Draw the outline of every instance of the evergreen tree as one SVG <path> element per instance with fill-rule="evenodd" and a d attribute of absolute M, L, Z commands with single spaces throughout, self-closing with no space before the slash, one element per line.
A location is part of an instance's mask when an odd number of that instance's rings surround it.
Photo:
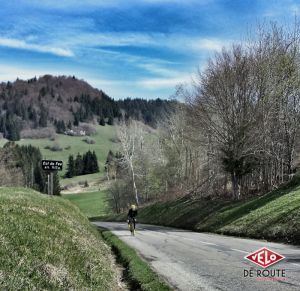
<path fill-rule="evenodd" d="M 75 161 L 75 172 L 78 177 L 78 175 L 82 175 L 84 174 L 83 170 L 84 172 L 84 168 L 82 156 L 78 153 Z"/>
<path fill-rule="evenodd" d="M 72 129 L 72 125 L 71 121 L 69 121 L 67 127 L 67 128 L 71 130 Z"/>
<path fill-rule="evenodd" d="M 34 187 L 37 191 L 42 192 L 48 191 L 47 190 L 46 183 L 46 179 L 44 178 L 43 171 L 40 165 L 38 164 L 36 164 L 34 168 Z"/>
<path fill-rule="evenodd" d="M 105 126 L 105 120 L 102 116 L 99 121 L 99 123 L 101 126 Z"/>
<path fill-rule="evenodd" d="M 39 126 L 42 127 L 47 127 L 47 112 L 45 108 L 43 107 L 42 106 L 41 110 L 39 122 Z"/>
<path fill-rule="evenodd" d="M 90 154 L 89 155 L 90 151 L 86 152 L 83 156 L 83 174 L 89 174 L 90 172 L 90 161 L 91 163 Z"/>
<path fill-rule="evenodd" d="M 12 141 L 16 141 L 20 139 L 20 127 L 18 123 L 18 122 L 15 117 L 8 114 L 6 120 L 6 134 L 5 138 Z"/>
<path fill-rule="evenodd" d="M 92 156 L 92 173 L 95 173 L 99 172 L 99 167 L 97 157 L 95 151 L 93 151 Z"/>
<path fill-rule="evenodd" d="M 114 125 L 114 120 L 113 116 L 110 115 L 108 119 L 108 125 Z"/>
<path fill-rule="evenodd" d="M 60 195 L 60 190 L 61 190 L 59 182 L 59 176 L 57 171 L 56 170 L 53 174 L 53 195 Z"/>
<path fill-rule="evenodd" d="M 78 126 L 79 124 L 79 118 L 77 113 L 75 114 L 74 115 L 74 123 L 73 124 L 74 126 Z"/>
<path fill-rule="evenodd" d="M 56 127 L 56 132 L 59 133 L 64 133 L 66 131 L 66 127 L 64 122 L 62 119 L 61 121 L 57 121 L 55 125 Z"/>
<path fill-rule="evenodd" d="M 65 175 L 67 178 L 71 178 L 71 177 L 75 176 L 75 166 L 74 159 L 73 155 L 70 155 L 68 159 L 67 170 Z"/>

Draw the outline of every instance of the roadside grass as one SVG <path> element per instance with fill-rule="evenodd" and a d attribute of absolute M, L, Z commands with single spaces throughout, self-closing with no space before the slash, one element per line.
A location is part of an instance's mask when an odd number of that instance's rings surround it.
<path fill-rule="evenodd" d="M 126 271 L 125 276 L 131 286 L 131 290 L 142 290 L 146 291 L 150 290 L 152 291 L 156 290 L 159 291 L 170 290 L 174 290 L 166 284 L 150 267 L 147 263 L 140 258 L 135 251 L 109 231 L 99 229 L 100 232 L 105 241 L 111 246 L 112 250 L 117 256 L 117 261 L 125 267 Z"/>
<path fill-rule="evenodd" d="M 95 151 L 99 162 L 100 172 L 104 172 L 104 166 L 109 150 L 115 150 L 118 144 L 111 141 L 115 137 L 116 131 L 116 127 L 107 125 L 106 126 L 94 125 L 97 131 L 95 135 L 91 136 L 92 139 L 95 140 L 95 144 L 88 144 L 83 141 L 84 136 L 70 136 L 62 134 L 56 134 L 55 141 L 51 141 L 47 138 L 43 139 L 23 139 L 15 143 L 22 145 L 32 145 L 40 148 L 43 158 L 47 159 L 62 160 L 64 163 L 63 171 L 59 172 L 62 178 L 66 170 L 67 163 L 69 154 L 73 154 L 75 156 L 79 153 L 83 153 L 89 150 Z M 44 148 L 45 146 L 54 144 L 56 143 L 64 150 L 55 152 Z M 71 149 L 66 149 L 69 145 Z"/>
<path fill-rule="evenodd" d="M 64 194 L 63 197 L 64 198 L 70 201 L 76 205 L 81 211 L 84 214 L 88 217 L 100 216 L 104 216 L 110 214 L 111 212 L 109 204 L 109 199 L 108 195 L 107 190 L 102 190 L 104 191 L 89 192 L 74 194 Z"/>
<path fill-rule="evenodd" d="M 118 290 L 117 277 L 110 249 L 104 242 L 99 234 L 77 207 L 64 198 L 44 195 L 29 189 L 0 187 L 0 290 Z"/>
<path fill-rule="evenodd" d="M 139 209 L 138 222 L 145 223 L 170 226 L 198 231 L 204 231 L 230 235 L 278 241 L 296 244 L 300 244 L 300 194 L 299 177 L 288 184 L 288 185 L 259 197 L 244 201 L 232 201 L 193 199 L 186 197 L 174 201 L 163 203 L 158 203 Z M 110 215 L 101 220 L 120 221 L 126 219 L 126 213 L 116 215 Z M 90 220 L 97 220 L 96 216 Z"/>

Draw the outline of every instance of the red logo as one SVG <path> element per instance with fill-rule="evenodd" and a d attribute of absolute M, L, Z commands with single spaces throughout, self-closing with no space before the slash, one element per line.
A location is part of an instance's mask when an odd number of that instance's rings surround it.
<path fill-rule="evenodd" d="M 246 259 L 264 268 L 266 268 L 284 259 L 285 257 L 277 253 L 266 248 L 262 248 L 244 257 Z"/>

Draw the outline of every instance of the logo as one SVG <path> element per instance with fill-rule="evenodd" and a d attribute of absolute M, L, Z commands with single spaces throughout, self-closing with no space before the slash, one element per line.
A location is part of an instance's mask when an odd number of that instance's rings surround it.
<path fill-rule="evenodd" d="M 285 257 L 279 254 L 264 247 L 244 257 L 246 259 L 264 268 L 266 268 L 284 259 Z"/>

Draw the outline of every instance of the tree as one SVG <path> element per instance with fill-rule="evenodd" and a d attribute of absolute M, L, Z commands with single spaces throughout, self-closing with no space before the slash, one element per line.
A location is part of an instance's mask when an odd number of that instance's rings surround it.
<path fill-rule="evenodd" d="M 74 159 L 73 155 L 70 155 L 68 159 L 67 169 L 66 174 L 65 173 L 66 178 L 73 178 L 71 177 L 75 176 L 76 171 L 75 166 Z"/>
<path fill-rule="evenodd" d="M 136 172 L 135 161 L 138 157 L 137 153 L 138 149 L 142 146 L 144 138 L 144 133 L 141 127 L 134 121 L 130 123 L 128 121 L 127 125 L 124 121 L 119 127 L 117 133 L 119 139 L 121 144 L 122 150 L 122 161 L 125 167 L 127 167 L 129 170 L 131 178 L 133 192 L 136 203 L 139 204 L 139 199 L 136 181 L 136 177 L 137 173 Z"/>
<path fill-rule="evenodd" d="M 8 113 L 6 116 L 5 126 L 6 126 L 5 132 L 5 136 L 4 137 L 12 141 L 16 141 L 20 139 L 20 126 L 16 117 Z"/>
<path fill-rule="evenodd" d="M 99 120 L 99 123 L 101 126 L 105 126 L 105 120 L 102 116 Z"/>
<path fill-rule="evenodd" d="M 39 126 L 42 127 L 47 127 L 47 111 L 42 105 L 41 109 L 39 122 Z"/>
<path fill-rule="evenodd" d="M 56 132 L 59 133 L 64 133 L 66 131 L 66 127 L 64 121 L 62 120 L 58 121 L 57 121 L 55 125 L 56 125 Z"/>
<path fill-rule="evenodd" d="M 75 114 L 74 115 L 74 120 L 73 124 L 74 126 L 78 126 L 79 124 L 79 118 L 77 113 Z"/>
<path fill-rule="evenodd" d="M 85 174 L 84 173 L 84 168 L 82 156 L 78 153 L 75 161 L 75 174 L 76 176 L 81 175 Z"/>
<path fill-rule="evenodd" d="M 108 121 L 108 125 L 114 125 L 114 118 L 111 116 L 109 116 Z"/>
<path fill-rule="evenodd" d="M 99 172 L 99 167 L 97 157 L 95 151 L 93 151 L 92 154 L 92 164 L 93 162 L 92 167 L 92 173 L 96 173 Z"/>

